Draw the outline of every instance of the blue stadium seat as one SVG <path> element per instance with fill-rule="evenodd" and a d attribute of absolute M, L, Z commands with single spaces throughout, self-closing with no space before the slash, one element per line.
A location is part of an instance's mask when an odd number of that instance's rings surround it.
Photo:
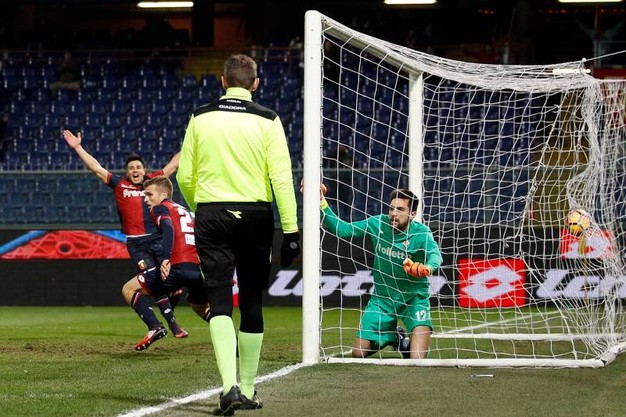
<path fill-rule="evenodd" d="M 296 98 L 300 95 L 300 90 L 301 89 L 290 86 L 283 86 L 278 89 L 277 98 L 283 100 L 283 101 L 294 102 Z"/>
<path fill-rule="evenodd" d="M 68 184 L 70 190 L 76 194 L 80 194 L 89 195 L 93 194 L 98 188 L 101 184 L 94 175 L 90 175 L 81 178 L 75 179 Z"/>
<path fill-rule="evenodd" d="M 114 94 L 113 99 L 120 100 L 127 103 L 132 100 L 134 99 L 134 92 L 130 90 L 124 89 L 118 89 L 113 92 L 115 93 Z"/>
<path fill-rule="evenodd" d="M 219 99 L 219 91 L 214 89 L 205 88 L 198 89 L 195 103 L 195 107 L 212 102 Z"/>
<path fill-rule="evenodd" d="M 81 204 L 74 202 L 71 207 L 68 207 L 65 223 L 79 224 L 84 223 L 89 223 L 93 222 L 92 216 L 90 213 L 89 207 L 90 201 L 83 204 Z"/>
<path fill-rule="evenodd" d="M 189 103 L 193 102 L 194 98 L 195 98 L 197 93 L 197 89 L 193 88 L 188 88 L 182 87 L 178 90 L 176 90 L 176 92 L 174 96 L 175 100 L 172 104 L 174 105 L 176 102 Z"/>
<path fill-rule="evenodd" d="M 5 200 L 3 204 L 4 204 L 10 207 L 23 207 L 31 204 L 32 198 L 34 191 L 29 191 L 25 190 L 20 187 L 20 189 L 16 190 L 12 193 L 5 196 Z"/>
<path fill-rule="evenodd" d="M 59 114 L 61 115 L 51 114 L 45 114 L 42 121 L 42 126 L 46 128 L 58 128 L 63 125 L 64 119 L 65 121 L 64 113 Z"/>
<path fill-rule="evenodd" d="M 102 75 L 101 84 L 101 88 L 109 90 L 115 90 L 118 86 L 119 82 L 118 77 L 116 74 L 107 73 Z"/>
<path fill-rule="evenodd" d="M 71 169 L 72 163 L 73 153 L 68 150 L 59 150 L 52 151 L 49 156 L 50 169 L 55 170 L 66 170 Z"/>
<path fill-rule="evenodd" d="M 101 100 L 93 103 L 93 106 L 97 106 L 97 110 L 93 112 L 105 118 L 116 119 L 126 115 L 128 106 L 128 100 L 120 99 L 116 98 L 112 100 Z"/>
<path fill-rule="evenodd" d="M 155 90 L 154 97 L 155 99 L 162 100 L 169 102 L 173 101 L 175 93 L 175 92 L 179 90 L 173 88 L 157 87 Z"/>
<path fill-rule="evenodd" d="M 157 117 L 161 117 L 164 114 L 169 111 L 169 102 L 165 100 L 161 99 L 155 99 L 150 103 L 149 110 L 152 114 L 153 115 Z"/>
<path fill-rule="evenodd" d="M 144 125 L 141 129 L 139 136 L 143 141 L 148 141 L 153 142 L 158 140 L 159 136 L 159 132 L 157 128 L 155 126 L 151 125 Z"/>
<path fill-rule="evenodd" d="M 113 114 L 107 114 L 104 118 L 100 123 L 104 128 L 105 129 L 103 133 L 107 131 L 114 131 L 121 127 L 122 126 L 122 122 L 119 117 L 115 117 L 117 116 Z"/>
<path fill-rule="evenodd" d="M 180 150 L 180 141 L 182 141 L 182 137 L 180 140 L 171 140 L 174 138 L 167 138 L 169 139 L 160 141 L 160 145 L 157 151 L 166 155 L 172 155 Z"/>
<path fill-rule="evenodd" d="M 148 110 L 148 104 L 145 100 L 139 99 L 137 99 L 132 101 L 130 105 L 129 110 L 131 112 L 135 115 L 137 115 L 141 116 L 146 114 Z"/>
<path fill-rule="evenodd" d="M 110 110 L 108 107 L 108 100 L 104 99 L 96 99 L 89 104 L 88 108 L 88 112 L 93 115 L 100 117 L 104 117 Z"/>
<path fill-rule="evenodd" d="M 197 80 L 195 75 L 190 73 L 187 73 L 182 76 L 181 81 L 181 85 L 187 88 L 196 88 L 198 84 L 198 80 Z"/>
<path fill-rule="evenodd" d="M 28 157 L 28 161 L 27 166 L 29 170 L 46 170 L 50 169 L 49 153 L 47 152 L 31 151 Z"/>
<path fill-rule="evenodd" d="M 157 85 L 161 88 L 166 88 L 173 89 L 178 87 L 178 83 L 175 75 L 170 73 L 164 73 L 160 79 L 157 79 Z"/>

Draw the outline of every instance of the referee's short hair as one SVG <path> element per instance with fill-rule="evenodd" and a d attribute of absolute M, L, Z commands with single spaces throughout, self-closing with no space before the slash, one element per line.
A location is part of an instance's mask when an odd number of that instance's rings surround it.
<path fill-rule="evenodd" d="M 413 192 L 407 189 L 394 189 L 391 194 L 391 200 L 399 198 L 400 199 L 408 200 L 411 212 L 418 210 L 419 200 L 413 193 Z"/>
<path fill-rule="evenodd" d="M 223 74 L 227 82 L 229 87 L 239 87 L 249 89 L 252 87 L 257 77 L 257 63 L 250 57 L 243 54 L 233 54 L 224 62 L 224 72 Z"/>

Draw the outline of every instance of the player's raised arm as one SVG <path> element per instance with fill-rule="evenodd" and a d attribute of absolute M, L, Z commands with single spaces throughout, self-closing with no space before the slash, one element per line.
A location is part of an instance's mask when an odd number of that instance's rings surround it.
<path fill-rule="evenodd" d="M 172 158 L 169 163 L 165 165 L 162 170 L 163 170 L 165 176 L 168 177 L 175 173 L 177 171 L 179 164 L 180 156 L 180 152 L 179 150 Z"/>
<path fill-rule="evenodd" d="M 63 130 L 63 136 L 68 144 L 76 153 L 81 159 L 87 168 L 93 172 L 103 183 L 106 183 L 108 172 L 97 160 L 82 147 L 82 136 L 80 132 L 78 132 L 77 136 L 68 130 Z"/>

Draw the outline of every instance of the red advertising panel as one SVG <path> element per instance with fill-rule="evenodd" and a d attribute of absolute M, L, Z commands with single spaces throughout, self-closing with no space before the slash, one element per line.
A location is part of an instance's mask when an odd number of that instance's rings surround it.
<path fill-rule="evenodd" d="M 459 260 L 458 264 L 460 280 L 458 290 L 458 301 L 460 306 L 468 308 L 475 307 L 520 307 L 526 305 L 526 294 L 524 288 L 526 280 L 526 266 L 524 260 L 515 258 L 487 260 L 483 259 L 470 259 L 466 258 Z"/>
<path fill-rule="evenodd" d="M 566 228 L 561 231 L 560 254 L 562 259 L 601 259 L 612 256 L 613 252 L 611 241 L 611 233 L 606 230 L 593 230 L 584 237 L 584 242 L 581 236 L 572 235 Z"/>
<path fill-rule="evenodd" d="M 59 230 L 57 231 L 31 231 L 15 239 L 0 246 L 0 259 L 24 260 L 29 259 L 45 259 L 50 260 L 55 259 L 130 259 L 125 242 L 125 236 L 115 232 L 76 230 Z"/>

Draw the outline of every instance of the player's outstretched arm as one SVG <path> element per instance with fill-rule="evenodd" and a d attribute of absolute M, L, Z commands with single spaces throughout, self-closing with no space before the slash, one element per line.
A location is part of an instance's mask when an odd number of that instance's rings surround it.
<path fill-rule="evenodd" d="M 105 168 L 103 168 L 99 162 L 82 147 L 82 136 L 80 132 L 76 135 L 68 130 L 63 130 L 63 136 L 68 144 L 77 154 L 81 159 L 87 168 L 91 171 L 104 183 L 106 183 L 108 172 Z"/>
<path fill-rule="evenodd" d="M 162 170 L 163 170 L 165 176 L 168 177 L 175 173 L 177 171 L 179 164 L 180 156 L 180 152 L 179 150 L 172 158 L 169 163 L 165 165 Z"/>

